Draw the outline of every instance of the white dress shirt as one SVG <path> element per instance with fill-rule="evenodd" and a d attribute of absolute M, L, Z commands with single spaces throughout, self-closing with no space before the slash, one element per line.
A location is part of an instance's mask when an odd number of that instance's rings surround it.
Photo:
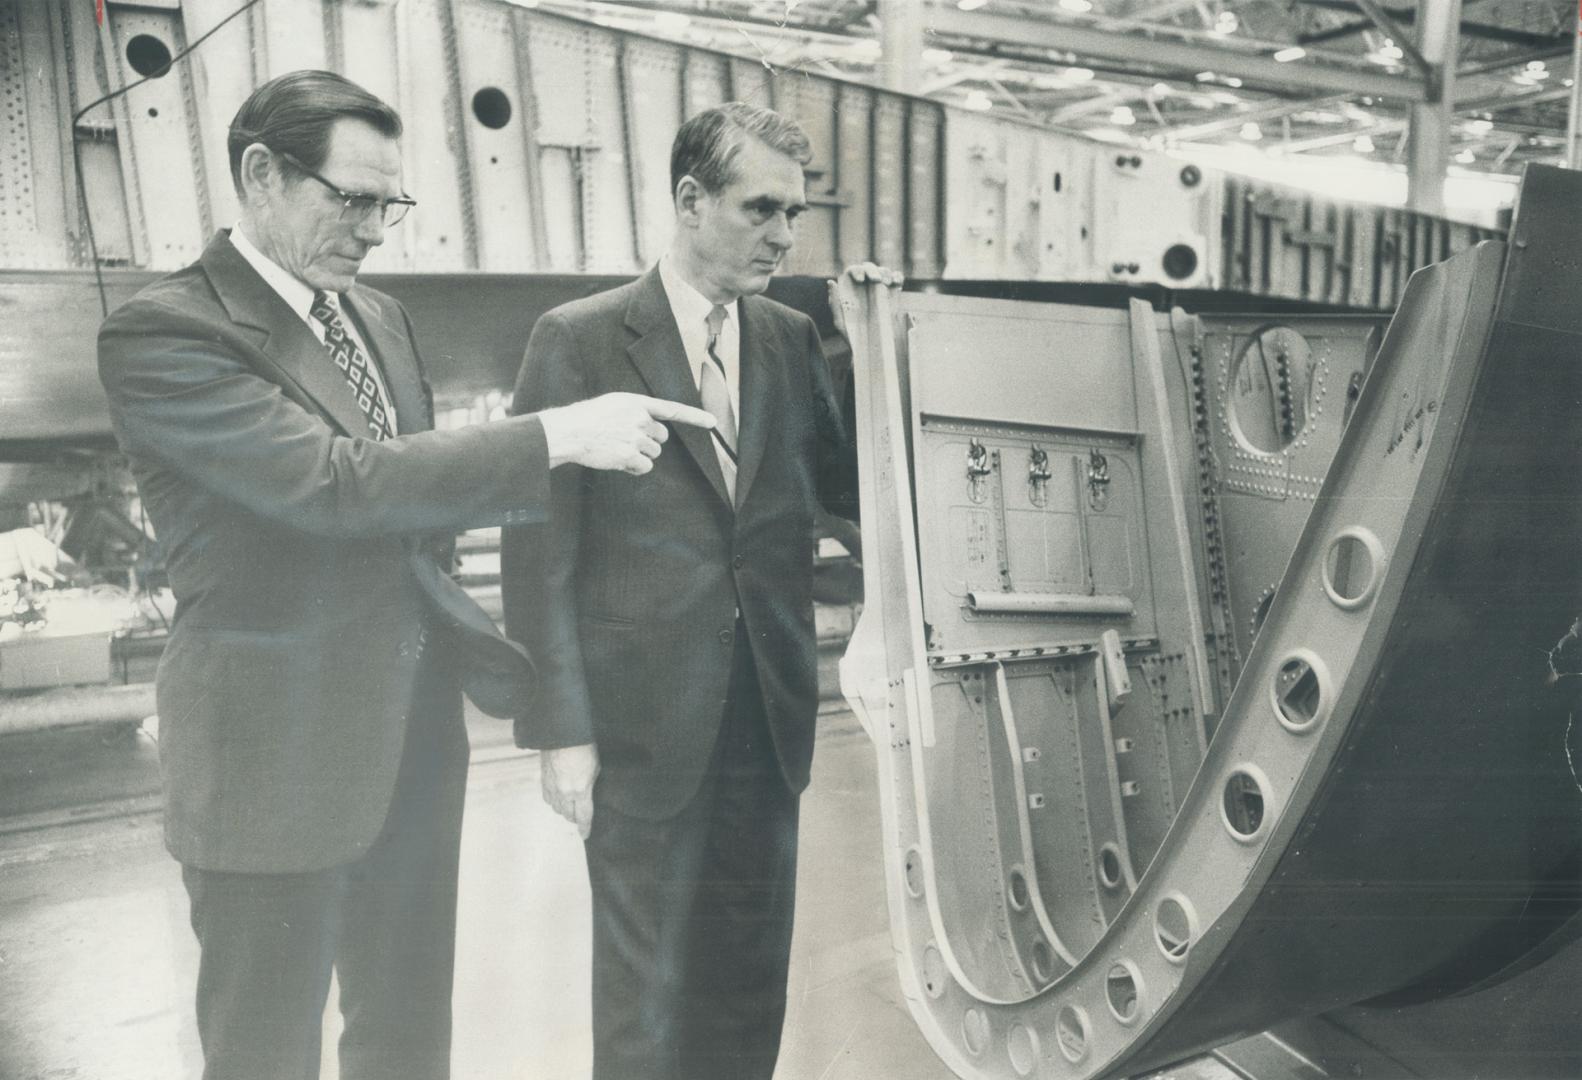
<path fill-rule="evenodd" d="M 238 223 L 230 231 L 230 241 L 235 248 L 304 323 L 322 344 L 326 339 L 326 326 L 311 314 L 315 290 L 282 268 L 254 245 Z M 398 419 L 380 367 L 362 337 L 354 320 L 341 310 L 339 295 L 330 291 L 327 299 L 340 317 L 341 324 L 368 361 L 368 367 L 377 385 L 382 404 L 390 420 L 391 434 L 399 434 Z"/>
<path fill-rule="evenodd" d="M 700 387 L 704 364 L 710 363 L 707 350 L 708 334 L 707 319 L 715 304 L 684 279 L 667 252 L 659 261 L 660 277 L 690 365 L 694 383 Z M 740 344 L 739 299 L 723 306 L 727 314 L 714 349 L 724 367 L 728 392 L 739 434 L 742 427 L 740 400 Z M 724 471 L 730 463 L 728 453 L 715 442 L 715 451 Z"/>

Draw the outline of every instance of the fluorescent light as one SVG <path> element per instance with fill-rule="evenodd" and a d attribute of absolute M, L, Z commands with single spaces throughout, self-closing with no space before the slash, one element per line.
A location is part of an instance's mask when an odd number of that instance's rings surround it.
<path fill-rule="evenodd" d="M 1253 122 L 1247 122 L 1241 126 L 1239 134 L 1242 139 L 1250 142 L 1259 140 L 1263 137 L 1261 129 L 1257 123 Z"/>
<path fill-rule="evenodd" d="M 1223 77 L 1224 84 L 1232 88 L 1239 88 L 1243 86 L 1243 80 L 1238 77 L 1233 76 Z"/>
<path fill-rule="evenodd" d="M 1170 95 L 1174 92 L 1171 86 L 1163 82 L 1156 82 L 1151 88 L 1151 92 L 1155 98 L 1160 98 L 1165 97 Z"/>
<path fill-rule="evenodd" d="M 1059 0 L 1059 6 L 1064 10 L 1079 14 L 1091 11 L 1094 6 L 1092 0 Z"/>
<path fill-rule="evenodd" d="M 987 5 L 988 0 L 957 0 L 957 5 L 960 10 L 965 11 L 972 11 L 980 9 Z"/>
<path fill-rule="evenodd" d="M 1302 46 L 1296 45 L 1276 51 L 1273 55 L 1273 59 L 1282 63 L 1289 62 L 1301 59 L 1307 55 L 1307 51 Z"/>
<path fill-rule="evenodd" d="M 1489 133 L 1494 127 L 1493 122 L 1487 119 L 1475 119 L 1465 123 L 1465 130 L 1472 134 L 1483 135 Z"/>
<path fill-rule="evenodd" d="M 1216 74 L 1211 71 L 1202 71 L 1195 75 L 1196 81 L 1203 82 L 1213 82 L 1216 78 Z"/>
<path fill-rule="evenodd" d="M 1095 76 L 1094 70 L 1081 67 L 1071 67 L 1066 70 L 1065 77 L 1072 82 L 1084 82 L 1092 80 Z"/>

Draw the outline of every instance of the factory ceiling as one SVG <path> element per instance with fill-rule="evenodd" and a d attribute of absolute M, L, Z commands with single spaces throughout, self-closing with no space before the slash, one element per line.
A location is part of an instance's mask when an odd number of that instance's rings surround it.
<path fill-rule="evenodd" d="M 1574 0 L 1377 0 L 654 0 L 540 0 L 533 5 L 651 34 L 754 57 L 779 70 L 808 70 L 907 89 L 944 102 L 1110 140 L 1163 148 L 1249 145 L 1288 155 L 1356 155 L 1383 162 L 1405 162 L 1411 106 L 1433 100 L 1436 85 L 1446 85 L 1452 106 L 1449 152 L 1456 165 L 1471 172 L 1512 173 L 1527 161 L 1557 162 L 1564 153 L 1577 11 Z M 1461 8 L 1455 65 L 1431 65 L 1434 23 Z M 916 68 L 898 72 L 895 49 L 886 49 L 884 20 L 893 19 L 892 33 L 921 35 L 922 49 Z"/>

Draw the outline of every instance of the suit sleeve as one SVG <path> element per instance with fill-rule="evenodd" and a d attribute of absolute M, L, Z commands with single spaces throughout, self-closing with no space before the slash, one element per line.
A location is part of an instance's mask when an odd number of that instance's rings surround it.
<path fill-rule="evenodd" d="M 250 348 L 234 327 L 216 325 L 155 301 L 134 301 L 113 313 L 99 333 L 99 370 L 119 442 L 129 457 L 178 475 L 260 517 L 311 534 L 340 539 L 370 538 L 543 520 L 548 512 L 548 454 L 541 424 L 531 416 L 448 431 L 419 432 L 382 442 L 343 435 L 317 414 L 290 397 L 245 358 Z"/>
<path fill-rule="evenodd" d="M 581 465 L 563 465 L 550 476 L 551 525 L 512 526 L 502 531 L 502 597 L 507 634 L 527 647 L 539 670 L 539 696 L 531 715 L 517 717 L 514 730 L 517 746 L 544 749 L 578 745 L 594 742 L 591 706 L 580 647 L 575 595 L 581 527 L 581 507 L 590 476 Z M 552 311 L 538 320 L 530 337 L 513 398 L 513 412 L 521 414 L 569 404 L 590 396 L 573 334 L 563 315 Z"/>
<path fill-rule="evenodd" d="M 805 320 L 810 391 L 816 427 L 816 482 L 819 502 L 828 512 L 853 521 L 858 517 L 855 477 L 855 449 L 836 393 L 832 376 L 814 322 Z"/>

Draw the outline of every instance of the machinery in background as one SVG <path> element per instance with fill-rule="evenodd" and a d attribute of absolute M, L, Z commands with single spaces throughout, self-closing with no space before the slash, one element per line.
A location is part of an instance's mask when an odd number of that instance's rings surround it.
<path fill-rule="evenodd" d="M 855 357 L 867 603 L 842 666 L 843 689 L 874 742 L 883 802 L 888 898 L 902 984 L 916 1022 L 943 1059 L 963 1078 L 1128 1077 L 1213 1048 L 1246 1076 L 1566 1077 L 1581 1071 L 1582 785 L 1575 768 L 1582 513 L 1582 378 L 1576 214 L 1582 177 L 1529 166 L 1509 246 L 1494 240 L 1416 274 L 1381 341 L 1371 320 L 1225 320 L 1132 304 L 1124 311 L 963 298 L 846 290 Z M 1479 1024 L 1505 1025 L 1498 1042 L 1478 1039 Z"/>

